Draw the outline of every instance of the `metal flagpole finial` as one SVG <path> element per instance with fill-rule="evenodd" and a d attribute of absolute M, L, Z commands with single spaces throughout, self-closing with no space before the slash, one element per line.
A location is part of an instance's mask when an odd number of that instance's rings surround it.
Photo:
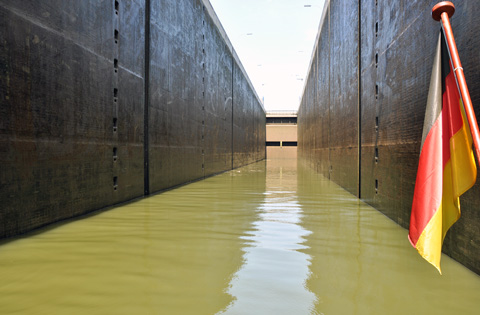
<path fill-rule="evenodd" d="M 453 3 L 449 1 L 442 1 L 434 6 L 432 9 L 432 18 L 437 21 L 440 21 L 442 13 L 446 12 L 450 19 L 453 15 L 455 11 L 455 7 Z"/>

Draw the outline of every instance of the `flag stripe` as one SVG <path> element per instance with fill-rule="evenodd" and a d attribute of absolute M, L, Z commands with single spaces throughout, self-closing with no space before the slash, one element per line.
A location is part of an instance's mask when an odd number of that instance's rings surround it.
<path fill-rule="evenodd" d="M 443 85 L 442 81 L 441 34 L 439 34 L 432 72 L 426 109 L 423 135 L 413 201 L 410 223 L 409 239 L 413 246 L 417 248 L 417 243 L 420 236 L 430 220 L 440 206 L 442 198 L 443 161 L 441 153 L 442 151 L 442 126 L 443 122 L 442 113 L 442 95 Z"/>
<path fill-rule="evenodd" d="M 441 246 L 442 242 L 440 238 L 442 234 L 442 226 L 443 214 L 442 203 L 435 213 L 424 229 L 419 238 L 417 244 L 416 248 L 420 255 L 426 260 L 436 267 L 441 274 L 440 264 L 440 260 L 441 256 L 437 254 L 441 251 Z"/>
<path fill-rule="evenodd" d="M 471 149 L 473 141 L 471 135 L 463 106 L 463 103 L 460 98 L 457 102 L 461 105 L 458 108 L 459 115 L 462 122 L 461 128 L 450 138 L 450 146 L 452 165 L 453 197 L 457 198 L 464 193 L 474 185 L 476 178 L 477 172 L 473 150 Z"/>
<path fill-rule="evenodd" d="M 416 247 L 418 239 L 430 220 L 441 205 L 442 199 L 443 165 L 443 160 L 441 155 L 435 152 L 442 152 L 442 125 L 443 121 L 441 115 L 430 130 L 424 142 L 420 156 L 413 201 L 412 209 L 422 209 L 422 211 L 412 211 L 410 226 L 409 240 L 415 248 Z"/>

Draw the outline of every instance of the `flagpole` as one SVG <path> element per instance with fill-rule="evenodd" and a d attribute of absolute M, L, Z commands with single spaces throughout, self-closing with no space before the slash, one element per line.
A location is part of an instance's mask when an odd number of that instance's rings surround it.
<path fill-rule="evenodd" d="M 437 21 L 441 20 L 443 27 L 454 69 L 453 69 L 458 83 L 466 114 L 470 127 L 475 149 L 477 159 L 480 163 L 480 134 L 467 85 L 454 38 L 453 33 L 449 19 L 455 13 L 455 6 L 449 1 L 444 1 L 435 5 L 432 9 L 432 18 Z"/>

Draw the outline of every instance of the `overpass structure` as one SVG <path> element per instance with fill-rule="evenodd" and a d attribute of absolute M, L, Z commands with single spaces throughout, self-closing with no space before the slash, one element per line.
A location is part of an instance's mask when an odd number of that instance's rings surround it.
<path fill-rule="evenodd" d="M 297 159 L 297 112 L 289 110 L 276 110 L 272 111 L 267 111 L 266 118 L 266 155 L 268 159 Z"/>

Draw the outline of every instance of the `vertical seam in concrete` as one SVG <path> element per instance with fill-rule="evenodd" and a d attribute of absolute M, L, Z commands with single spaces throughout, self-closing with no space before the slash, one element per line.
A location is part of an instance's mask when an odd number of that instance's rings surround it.
<path fill-rule="evenodd" d="M 362 147 L 361 137 L 362 133 L 362 116 L 361 87 L 362 83 L 361 66 L 362 51 L 361 40 L 362 35 L 361 30 L 361 0 L 359 0 L 358 3 L 358 198 L 361 198 L 361 175 L 362 171 L 361 167 Z"/>
<path fill-rule="evenodd" d="M 150 62 L 150 17 L 151 13 L 150 0 L 145 0 L 145 39 L 144 77 L 144 195 L 149 195 L 149 104 Z"/>
<path fill-rule="evenodd" d="M 232 100 L 231 119 L 231 169 L 235 168 L 234 167 L 234 78 L 235 60 L 232 52 L 232 87 L 231 91 L 232 95 Z"/>
<path fill-rule="evenodd" d="M 331 32 L 330 17 L 331 13 L 330 6 L 329 2 L 328 11 L 328 141 L 328 179 L 331 179 L 332 168 L 331 153 L 332 148 L 331 147 L 331 68 Z"/>
<path fill-rule="evenodd" d="M 206 88 L 207 84 L 205 80 L 207 76 L 206 65 L 207 60 L 206 51 L 207 53 L 206 44 L 206 27 L 203 21 L 207 21 L 206 17 L 208 13 L 205 13 L 205 5 L 203 5 L 202 8 L 202 49 L 204 52 L 202 56 L 202 124 L 201 128 L 202 138 L 201 144 L 202 150 L 202 177 L 205 178 L 206 176 L 206 162 L 205 158 L 206 148 L 205 142 L 206 132 L 205 134 L 206 126 L 206 103 L 207 105 L 206 96 L 207 98 L 206 92 Z"/>
<path fill-rule="evenodd" d="M 308 75 L 310 76 L 307 78 L 308 81 L 313 83 L 313 121 L 315 121 L 316 120 L 318 116 L 316 114 L 316 109 L 318 105 L 317 100 L 317 92 L 318 70 L 318 48 L 315 54 L 315 61 L 312 65 L 313 71 L 313 76 Z M 317 143 L 316 139 L 317 140 L 316 136 L 318 127 L 315 125 L 313 125 L 317 128 L 313 128 L 313 155 L 312 159 L 314 164 L 314 168 L 317 172 L 318 170 L 318 164 L 316 154 L 317 148 L 318 150 Z"/>

